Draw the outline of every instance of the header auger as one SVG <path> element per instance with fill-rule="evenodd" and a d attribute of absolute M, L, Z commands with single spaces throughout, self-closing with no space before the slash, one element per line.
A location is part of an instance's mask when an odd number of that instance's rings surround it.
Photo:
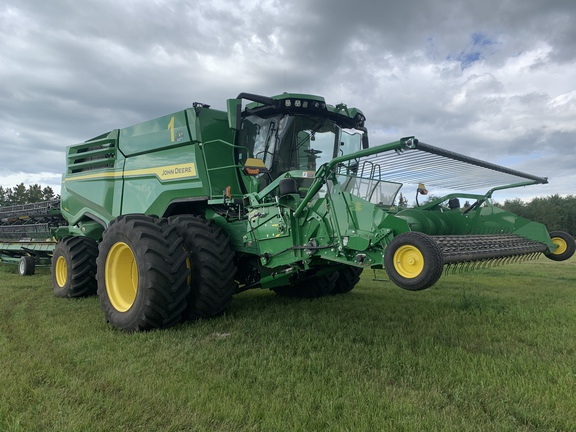
<path fill-rule="evenodd" d="M 534 258 L 542 254 L 554 260 L 566 260 L 575 253 L 574 237 L 562 232 L 549 233 L 543 225 L 515 215 L 491 204 L 492 193 L 502 189 L 547 183 L 547 179 L 475 159 L 423 143 L 412 136 L 371 148 L 361 110 L 341 104 L 332 107 L 320 96 L 287 93 L 271 97 L 243 93 L 227 102 L 226 112 L 198 103 L 187 109 L 123 129 L 116 129 L 67 149 L 67 168 L 62 181 L 61 214 L 68 223 L 51 230 L 58 242 L 52 253 L 53 291 L 63 298 L 98 293 L 107 320 L 114 326 L 129 331 L 171 326 L 183 319 L 209 318 L 223 313 L 235 292 L 263 287 L 283 296 L 315 297 L 352 291 L 363 269 L 384 269 L 395 284 L 407 290 L 422 290 L 435 284 L 444 272 L 460 271 Z M 402 186 L 425 193 L 427 188 L 446 195 L 406 209 L 394 205 Z"/>

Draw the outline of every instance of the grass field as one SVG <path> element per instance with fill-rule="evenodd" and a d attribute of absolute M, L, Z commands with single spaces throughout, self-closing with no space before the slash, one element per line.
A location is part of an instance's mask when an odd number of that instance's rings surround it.
<path fill-rule="evenodd" d="M 126 335 L 106 325 L 96 297 L 77 300 L 57 299 L 52 295 L 48 271 L 42 270 L 34 277 L 19 277 L 13 267 L 0 266 L 0 431 L 484 431 L 576 431 L 576 259 L 557 264 L 542 257 L 539 261 L 443 277 L 433 289 L 415 293 L 403 291 L 390 283 L 374 281 L 372 272 L 365 271 L 358 287 L 349 294 L 313 300 L 284 299 L 264 290 L 238 294 L 227 314 L 217 319 L 183 324 L 168 330 Z"/>

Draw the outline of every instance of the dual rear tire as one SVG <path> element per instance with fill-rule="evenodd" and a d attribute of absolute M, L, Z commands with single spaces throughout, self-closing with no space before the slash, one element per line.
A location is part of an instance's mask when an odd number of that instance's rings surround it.
<path fill-rule="evenodd" d="M 212 222 L 196 217 L 186 216 L 164 219 L 142 215 L 124 215 L 113 220 L 103 234 L 102 242 L 97 246 L 95 241 L 86 237 L 68 237 L 59 242 L 54 251 L 52 262 L 52 275 L 54 292 L 57 297 L 80 297 L 97 293 L 107 321 L 115 327 L 130 332 L 170 327 L 185 319 L 209 318 L 223 313 L 236 290 L 234 255 L 225 232 Z"/>
<path fill-rule="evenodd" d="M 189 282 L 190 290 L 186 300 L 187 306 L 184 312 L 184 318 L 192 320 L 203 318 L 211 318 L 222 314 L 230 303 L 237 288 L 235 277 L 237 270 L 234 260 L 234 253 L 230 245 L 230 240 L 223 229 L 213 222 L 196 216 L 183 215 L 169 218 L 169 224 L 176 228 L 177 233 L 183 240 L 184 247 L 188 253 L 190 262 Z"/>
<path fill-rule="evenodd" d="M 96 277 L 100 302 L 107 321 L 116 327 L 129 332 L 169 327 L 179 322 L 186 305 L 186 298 L 189 292 L 188 281 L 188 257 L 176 229 L 164 220 L 142 215 L 123 215 L 112 221 L 103 234 L 103 239 L 99 246 Z"/>

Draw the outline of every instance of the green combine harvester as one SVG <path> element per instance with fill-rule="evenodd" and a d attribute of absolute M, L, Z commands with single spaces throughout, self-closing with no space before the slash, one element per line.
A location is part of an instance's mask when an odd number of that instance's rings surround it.
<path fill-rule="evenodd" d="M 54 293 L 59 297 L 78 297 L 98 293 L 107 321 L 126 332 L 168 327 L 186 319 L 209 318 L 223 313 L 235 293 L 254 288 L 267 288 L 282 296 L 313 297 L 352 291 L 364 269 L 384 269 L 393 283 L 407 290 L 422 290 L 435 284 L 444 271 L 459 271 L 534 258 L 542 254 L 555 261 L 567 260 L 575 253 L 574 237 L 564 232 L 548 232 L 544 225 L 517 216 L 490 204 L 494 191 L 548 182 L 542 178 L 438 148 L 409 137 L 387 144 L 370 147 L 363 112 L 342 104 L 329 106 L 321 96 L 288 93 L 272 97 L 243 93 L 227 101 L 226 112 L 197 102 L 190 108 L 123 129 L 116 129 L 67 149 L 67 167 L 62 182 L 60 212 L 45 208 L 50 220 L 41 235 L 58 243 L 43 242 L 50 251 L 36 250 L 20 238 L 0 245 L 3 255 L 21 262 L 22 273 L 50 255 Z M 427 193 L 425 184 L 446 195 L 409 209 L 394 205 L 402 185 L 421 195 Z M 19 246 L 19 253 L 6 251 Z"/>

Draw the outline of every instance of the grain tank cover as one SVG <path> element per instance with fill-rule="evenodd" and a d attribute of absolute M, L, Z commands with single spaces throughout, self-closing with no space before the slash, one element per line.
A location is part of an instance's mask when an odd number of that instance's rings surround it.
<path fill-rule="evenodd" d="M 191 141 L 187 125 L 186 110 L 174 113 L 135 125 L 120 130 L 119 143 L 120 151 L 127 157 L 143 153 L 147 153 L 187 144 Z"/>

